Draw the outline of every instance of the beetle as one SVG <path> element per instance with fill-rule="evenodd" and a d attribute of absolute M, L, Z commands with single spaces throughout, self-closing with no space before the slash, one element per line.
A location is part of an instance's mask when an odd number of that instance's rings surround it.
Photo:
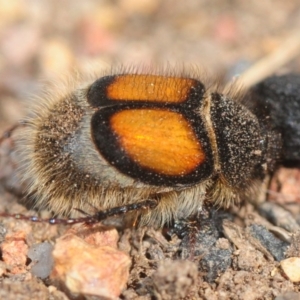
<path fill-rule="evenodd" d="M 274 108 L 273 101 L 260 95 L 275 86 L 274 99 L 280 98 L 279 88 L 288 76 L 270 78 L 246 93 L 225 93 L 204 81 L 198 74 L 187 75 L 183 72 L 143 72 L 125 71 L 109 74 L 79 85 L 72 84 L 64 90 L 49 91 L 43 96 L 17 137 L 17 148 L 20 158 L 20 178 L 26 185 L 27 197 L 33 200 L 37 207 L 50 209 L 55 215 L 72 216 L 78 211 L 88 216 L 65 219 L 53 218 L 47 221 L 54 224 L 61 223 L 98 222 L 111 216 L 124 215 L 129 223 L 159 227 L 179 219 L 186 219 L 198 212 L 205 203 L 226 207 L 241 200 L 254 198 L 259 192 L 266 177 L 270 174 L 281 159 L 288 160 L 290 145 L 286 145 L 284 119 L 275 115 L 286 110 L 286 101 L 281 100 L 282 109 Z M 31 221 L 45 221 L 36 217 L 31 217 Z M 299 77 L 295 76 L 291 79 L 298 83 Z M 29 218 L 17 214 L 17 218 Z M 297 118 L 296 113 L 291 109 L 295 113 L 290 118 Z M 280 84 L 273 85 L 276 79 Z"/>

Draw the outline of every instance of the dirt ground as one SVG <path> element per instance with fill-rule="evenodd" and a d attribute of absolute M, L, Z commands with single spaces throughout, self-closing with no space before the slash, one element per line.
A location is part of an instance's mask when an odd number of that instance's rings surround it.
<path fill-rule="evenodd" d="M 109 227 L 79 225 L 75 226 L 40 224 L 4 217 L 0 219 L 1 258 L 0 263 L 0 299 L 141 299 L 278 299 L 300 299 L 299 286 L 300 232 L 300 210 L 299 169 L 280 169 L 274 176 L 269 191 L 260 200 L 252 199 L 260 203 L 255 209 L 252 204 L 244 203 L 227 211 L 218 210 L 213 207 L 205 208 L 197 220 L 173 224 L 168 228 L 157 230 L 146 228 L 119 230 Z M 29 113 L 33 96 L 40 93 L 45 82 L 57 81 L 61 76 L 83 72 L 99 72 L 120 66 L 163 66 L 169 68 L 199 68 L 220 82 L 227 82 L 262 61 L 269 67 L 269 73 L 299 72 L 300 68 L 297 34 L 300 27 L 300 5 L 298 0 L 284 1 L 277 0 L 255 1 L 188 0 L 182 1 L 160 0 L 88 0 L 84 1 L 34 0 L 0 0 L 0 131 L 3 132 Z M 0 212 L 15 214 L 38 215 L 37 211 L 29 210 L 30 205 L 4 187 L 18 185 L 14 180 L 15 165 L 11 161 L 10 153 L 14 146 L 14 137 L 5 140 L 0 146 Z M 89 281 L 89 274 L 96 276 L 90 266 L 99 264 L 103 273 L 97 274 L 106 288 Z M 274 62 L 274 53 L 283 58 L 281 63 Z M 42 211 L 41 216 L 46 218 L 51 216 L 50 212 Z M 79 265 L 75 272 L 70 268 L 71 263 Z M 49 257 L 54 248 L 54 261 Z"/>

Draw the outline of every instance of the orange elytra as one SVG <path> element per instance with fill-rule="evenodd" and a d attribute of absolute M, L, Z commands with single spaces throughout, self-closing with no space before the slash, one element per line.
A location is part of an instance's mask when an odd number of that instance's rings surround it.
<path fill-rule="evenodd" d="M 112 129 L 117 136 L 121 147 L 124 148 L 126 153 L 135 161 L 142 166 L 151 169 L 159 174 L 174 175 L 184 175 L 189 173 L 202 164 L 205 159 L 205 154 L 193 130 L 186 119 L 178 113 L 160 109 L 132 109 L 118 112 L 112 116 L 110 121 Z"/>
<path fill-rule="evenodd" d="M 137 76 L 133 74 L 127 74 L 125 75 L 117 76 L 113 82 L 107 87 L 107 97 L 113 100 L 147 101 L 160 102 L 179 103 L 185 101 L 189 95 L 190 89 L 195 84 L 195 80 L 188 78 L 182 78 L 148 75 L 141 75 Z"/>

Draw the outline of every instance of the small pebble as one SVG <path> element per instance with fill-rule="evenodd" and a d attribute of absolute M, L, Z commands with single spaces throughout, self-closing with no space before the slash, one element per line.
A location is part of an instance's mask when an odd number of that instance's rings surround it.
<path fill-rule="evenodd" d="M 280 262 L 281 267 L 285 274 L 289 279 L 291 281 L 295 283 L 296 282 L 300 282 L 300 257 L 291 257 L 289 258 L 284 260 Z"/>
<path fill-rule="evenodd" d="M 22 231 L 19 231 L 12 234 L 9 234 L 5 237 L 5 241 L 1 245 L 2 259 L 7 265 L 12 266 L 11 273 L 15 274 L 26 273 L 26 266 L 28 247 L 25 240 L 26 236 L 26 232 Z"/>
<path fill-rule="evenodd" d="M 93 295 L 109 299 L 113 299 L 117 298 L 125 287 L 129 276 L 129 269 L 131 262 L 130 258 L 124 253 L 111 246 L 102 245 L 93 242 L 99 239 L 95 238 L 84 239 L 72 233 L 68 233 L 57 240 L 53 254 L 55 264 L 51 276 L 54 282 L 62 282 L 72 293 Z M 105 234 L 105 240 L 108 241 L 114 240 L 115 233 L 111 231 L 113 236 L 111 239 Z M 87 240 L 94 241 L 88 244 Z"/>
<path fill-rule="evenodd" d="M 33 265 L 31 269 L 31 273 L 36 276 L 43 279 L 47 278 L 50 274 L 51 271 L 53 267 L 53 258 L 51 253 L 53 249 L 53 247 L 50 243 L 46 242 L 42 243 L 40 243 L 32 246 L 29 250 L 28 253 L 28 257 L 33 261 Z"/>

